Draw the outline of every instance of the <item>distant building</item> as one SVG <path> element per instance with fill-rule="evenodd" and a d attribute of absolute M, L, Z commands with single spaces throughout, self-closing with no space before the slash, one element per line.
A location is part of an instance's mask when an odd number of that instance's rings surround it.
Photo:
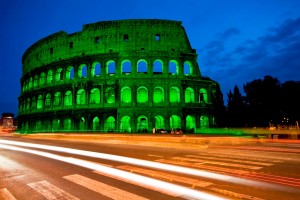
<path fill-rule="evenodd" d="M 14 127 L 14 114 L 12 113 L 3 113 L 1 118 L 0 125 L 0 127 L 1 125 L 3 129 L 13 129 Z"/>

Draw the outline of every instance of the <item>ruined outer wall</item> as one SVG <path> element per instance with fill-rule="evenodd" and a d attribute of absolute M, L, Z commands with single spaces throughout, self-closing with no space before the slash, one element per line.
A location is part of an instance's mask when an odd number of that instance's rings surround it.
<path fill-rule="evenodd" d="M 82 31 L 74 33 L 69 35 L 63 31 L 58 32 L 40 40 L 27 49 L 22 58 L 23 69 L 23 73 L 26 73 L 35 68 L 63 60 L 67 60 L 79 56 L 79 57 L 93 55 L 117 52 L 125 56 L 133 52 L 140 52 L 142 48 L 146 51 L 155 51 L 159 52 L 164 51 L 171 51 L 185 53 L 193 53 L 194 51 L 191 47 L 181 22 L 166 20 L 122 20 L 118 21 L 107 21 L 84 25 Z M 155 36 L 159 36 L 161 39 L 159 42 L 155 40 Z M 128 35 L 128 41 L 124 40 L 124 35 Z M 69 48 L 71 43 L 73 43 L 73 47 Z"/>
<path fill-rule="evenodd" d="M 166 20 L 122 20 L 120 21 L 107 21 L 84 25 L 82 31 L 71 34 L 62 31 L 53 34 L 38 41 L 26 50 L 22 58 L 23 70 L 21 81 L 21 94 L 19 98 L 19 130 L 23 132 L 93 131 L 134 132 L 150 132 L 153 127 L 169 130 L 177 128 L 192 132 L 200 128 L 206 128 L 214 124 L 214 107 L 212 101 L 217 83 L 211 79 L 201 77 L 200 71 L 197 61 L 197 54 L 191 46 L 181 22 Z M 126 69 L 125 64 L 130 64 L 130 70 Z"/>

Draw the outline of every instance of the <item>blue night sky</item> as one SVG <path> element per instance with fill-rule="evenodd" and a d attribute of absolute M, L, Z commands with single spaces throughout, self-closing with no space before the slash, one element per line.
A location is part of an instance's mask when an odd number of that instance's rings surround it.
<path fill-rule="evenodd" d="M 192 45 L 197 51 L 200 70 L 203 76 L 207 76 L 219 82 L 227 104 L 227 92 L 233 89 L 234 85 L 238 85 L 241 91 L 244 83 L 263 77 L 267 74 L 277 78 L 282 82 L 289 80 L 300 81 L 300 0 L 294 0 L 183 0 L 112 0 L 106 1 L 98 0 L 86 0 L 82 1 L 70 0 L 0 0 L 0 7 L 1 11 L 0 30 L 0 114 L 4 112 L 11 112 L 17 115 L 18 103 L 18 97 L 20 93 L 20 81 L 22 68 L 21 58 L 26 49 L 38 40 L 58 31 L 63 30 L 70 34 L 81 30 L 84 24 L 107 20 L 132 19 L 165 19 L 182 21 Z"/>

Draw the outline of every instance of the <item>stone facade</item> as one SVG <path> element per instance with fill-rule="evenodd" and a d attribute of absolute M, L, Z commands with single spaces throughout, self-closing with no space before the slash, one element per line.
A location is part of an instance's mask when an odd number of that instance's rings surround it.
<path fill-rule="evenodd" d="M 191 46 L 183 26 L 180 21 L 160 20 L 154 20 L 125 20 L 100 22 L 84 25 L 82 31 L 70 34 L 63 32 L 55 33 L 38 41 L 26 50 L 22 58 L 21 94 L 19 98 L 19 104 L 18 127 L 21 132 L 120 132 L 152 132 L 152 128 L 168 130 L 181 129 L 185 132 L 194 132 L 201 128 L 206 128 L 214 125 L 214 106 L 212 102 L 218 84 L 213 80 L 201 76 L 196 52 Z"/>

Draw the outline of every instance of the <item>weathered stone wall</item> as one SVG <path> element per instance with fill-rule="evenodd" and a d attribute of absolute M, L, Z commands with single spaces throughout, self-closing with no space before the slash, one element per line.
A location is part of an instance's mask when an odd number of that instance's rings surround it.
<path fill-rule="evenodd" d="M 181 22 L 166 20 L 123 20 L 119 21 L 107 21 L 84 25 L 82 31 L 71 34 L 62 31 L 51 35 L 40 40 L 27 49 L 22 58 L 23 70 L 21 81 L 22 90 L 19 99 L 19 129 L 24 132 L 79 131 L 151 132 L 152 127 L 169 130 L 177 128 L 193 132 L 197 128 L 208 127 L 214 124 L 213 117 L 214 107 L 211 102 L 217 83 L 209 79 L 201 77 L 200 70 L 197 63 L 197 54 L 190 44 Z"/>

